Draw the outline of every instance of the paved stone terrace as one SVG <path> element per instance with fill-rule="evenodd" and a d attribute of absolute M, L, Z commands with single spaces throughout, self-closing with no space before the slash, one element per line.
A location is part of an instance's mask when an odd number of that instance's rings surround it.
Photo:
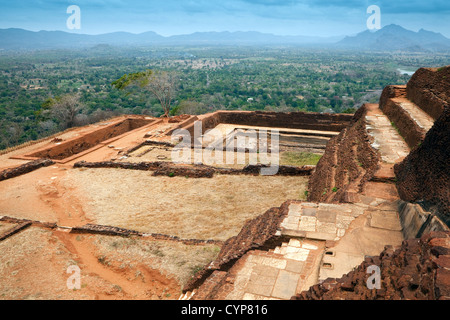
<path fill-rule="evenodd" d="M 267 251 L 251 250 L 242 256 L 228 271 L 215 271 L 200 287 L 194 294 L 193 299 L 200 300 L 208 299 L 231 300 L 289 299 L 296 294 L 327 278 L 338 278 L 349 272 L 364 260 L 366 256 L 376 255 L 384 249 L 385 245 L 400 246 L 403 240 L 402 229 L 398 213 L 398 201 L 390 202 L 385 200 L 373 205 L 357 204 L 331 204 L 290 201 L 287 215 L 280 223 L 276 233 L 282 244 Z M 188 293 L 182 298 L 190 298 L 192 293 Z"/>
<path fill-rule="evenodd" d="M 319 280 L 323 280 L 329 277 L 339 277 L 348 272 L 354 267 L 363 261 L 366 255 L 375 255 L 382 251 L 385 245 L 400 245 L 403 237 L 401 232 L 402 228 L 398 212 L 398 201 L 376 203 L 372 205 L 358 204 L 334 204 L 294 202 L 290 204 L 288 216 L 282 221 L 278 235 L 285 236 L 300 237 L 304 239 L 315 239 L 327 242 L 323 260 L 320 266 L 320 275 Z"/>

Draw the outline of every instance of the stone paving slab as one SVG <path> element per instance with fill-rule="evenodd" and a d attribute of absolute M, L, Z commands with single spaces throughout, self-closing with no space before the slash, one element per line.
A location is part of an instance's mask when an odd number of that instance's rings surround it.
<path fill-rule="evenodd" d="M 265 296 L 270 296 L 274 286 L 277 280 L 280 270 L 276 268 L 271 267 L 262 265 L 256 265 L 253 269 L 249 282 L 246 288 L 246 292 L 253 294 Z"/>
<path fill-rule="evenodd" d="M 366 114 L 366 130 L 373 140 L 370 146 L 379 151 L 382 161 L 386 163 L 390 163 L 394 164 L 400 161 L 409 154 L 410 150 L 405 141 L 391 123 L 387 116 L 383 114 L 381 110 L 378 108 L 373 108 Z"/>
<path fill-rule="evenodd" d="M 308 203 L 302 203 L 291 203 L 289 207 L 289 211 L 287 216 L 280 225 L 280 231 L 277 235 L 283 235 L 293 237 L 303 237 L 312 239 L 327 240 L 337 240 L 344 235 L 346 230 L 354 219 L 363 213 L 367 206 L 350 204 L 330 204 L 322 203 L 318 204 Z"/>
<path fill-rule="evenodd" d="M 403 229 L 397 211 L 374 211 L 370 213 L 371 217 L 370 218 L 370 226 L 374 228 L 378 228 L 397 231 L 401 231 Z"/>
<path fill-rule="evenodd" d="M 380 182 L 367 182 L 364 187 L 364 194 L 369 197 L 375 198 L 379 198 L 393 201 L 399 199 L 399 197 L 397 189 L 395 185 L 395 184 L 386 183 Z"/>
<path fill-rule="evenodd" d="M 336 210 L 321 210 L 319 209 L 316 214 L 317 219 L 321 222 L 324 223 L 328 222 L 331 223 L 335 223 L 336 221 Z"/>
<path fill-rule="evenodd" d="M 298 273 L 302 273 L 303 269 L 305 266 L 305 262 L 303 261 L 288 260 L 285 270 L 288 271 Z"/>
<path fill-rule="evenodd" d="M 290 272 L 285 270 L 281 270 L 277 279 L 271 295 L 276 298 L 285 299 L 290 299 L 294 295 L 295 295 L 299 280 L 301 276 L 297 273 Z"/>
<path fill-rule="evenodd" d="M 284 259 L 280 258 L 281 259 L 271 257 L 263 256 L 253 255 L 249 257 L 249 261 L 253 263 L 270 267 L 278 269 L 284 269 L 286 266 L 286 262 Z"/>

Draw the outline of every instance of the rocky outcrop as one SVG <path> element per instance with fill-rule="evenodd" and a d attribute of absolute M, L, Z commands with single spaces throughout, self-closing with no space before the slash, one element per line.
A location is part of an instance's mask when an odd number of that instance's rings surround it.
<path fill-rule="evenodd" d="M 450 66 L 435 69 L 427 68 L 421 68 L 417 70 L 408 83 L 407 88 L 407 98 L 419 106 L 435 119 L 439 118 L 444 109 L 450 107 Z"/>
<path fill-rule="evenodd" d="M 450 300 L 450 232 L 437 232 L 425 235 L 421 238 L 404 241 L 401 247 L 395 251 L 392 247 L 388 247 L 377 257 L 368 258 L 352 272 L 339 279 L 328 279 L 293 297 L 294 300 Z M 379 287 L 373 277 L 375 268 L 379 268 Z"/>
<path fill-rule="evenodd" d="M 394 167 L 397 180 L 397 189 L 402 200 L 413 202 L 422 201 L 427 206 L 436 208 L 436 213 L 446 224 L 450 226 L 450 172 L 449 168 L 450 150 L 450 108 L 445 108 L 439 118 L 427 134 L 422 144 L 414 150 L 399 164 Z"/>

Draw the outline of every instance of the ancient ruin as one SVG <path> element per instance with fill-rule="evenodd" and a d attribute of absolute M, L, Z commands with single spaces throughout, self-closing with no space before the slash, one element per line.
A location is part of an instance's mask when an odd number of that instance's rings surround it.
<path fill-rule="evenodd" d="M 391 85 L 384 89 L 379 104 L 364 104 L 354 115 L 340 114 L 222 111 L 196 116 L 186 115 L 168 118 L 125 116 L 88 126 L 68 130 L 51 137 L 0 152 L 0 249 L 3 253 L 0 281 L 5 299 L 41 298 L 60 299 L 223 299 L 250 300 L 279 299 L 285 300 L 358 299 L 450 299 L 450 66 L 437 69 L 419 69 L 406 86 Z M 178 141 L 172 137 L 180 128 L 192 135 L 200 122 L 202 134 L 214 128 L 223 133 L 224 152 L 235 158 L 241 151 L 247 162 L 234 164 L 174 163 L 171 158 Z M 261 176 L 262 164 L 247 163 L 251 148 L 242 151 L 233 146 L 238 136 L 253 131 L 278 130 L 269 137 L 279 139 L 280 164 L 276 175 Z M 66 290 L 67 268 L 72 265 L 80 266 L 82 285 L 77 291 Z M 321 156 L 317 165 L 293 163 L 287 154 L 305 152 Z M 379 270 L 378 284 L 374 289 L 368 285 L 374 270 Z"/>

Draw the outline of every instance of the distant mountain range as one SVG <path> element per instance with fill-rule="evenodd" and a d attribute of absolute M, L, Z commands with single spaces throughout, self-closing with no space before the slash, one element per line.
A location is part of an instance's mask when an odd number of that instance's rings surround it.
<path fill-rule="evenodd" d="M 198 32 L 190 34 L 165 37 L 153 32 L 147 32 L 138 34 L 119 32 L 97 35 L 90 35 L 64 32 L 60 31 L 44 31 L 34 32 L 16 28 L 0 29 L 0 49 L 7 50 L 30 50 L 91 47 L 99 45 L 124 46 L 178 45 L 311 45 L 330 46 L 338 48 L 377 51 L 450 51 L 450 40 L 441 34 L 423 30 L 416 32 L 405 29 L 397 25 L 389 25 L 375 32 L 365 31 L 354 36 L 342 37 L 283 36 L 257 32 Z"/>
<path fill-rule="evenodd" d="M 399 51 L 422 52 L 430 51 L 431 52 L 450 52 L 450 39 L 446 38 L 442 34 L 429 31 L 422 29 L 417 32 L 411 31 L 394 24 L 392 24 L 374 32 L 367 30 L 351 37 L 346 37 L 337 43 L 337 46 L 341 48 L 349 48 L 361 50 L 382 51 Z"/>
<path fill-rule="evenodd" d="M 9 50 L 34 49 L 75 48 L 90 47 L 103 44 L 118 46 L 180 45 L 243 45 L 247 44 L 251 45 L 266 44 L 303 44 L 326 43 L 334 43 L 344 37 L 334 37 L 326 38 L 302 36 L 280 36 L 257 32 L 198 32 L 190 34 L 165 37 L 153 32 L 148 32 L 137 34 L 123 32 L 119 32 L 97 35 L 91 35 L 71 33 L 60 31 L 42 31 L 36 32 L 13 28 L 8 29 L 0 29 L 0 49 Z"/>

